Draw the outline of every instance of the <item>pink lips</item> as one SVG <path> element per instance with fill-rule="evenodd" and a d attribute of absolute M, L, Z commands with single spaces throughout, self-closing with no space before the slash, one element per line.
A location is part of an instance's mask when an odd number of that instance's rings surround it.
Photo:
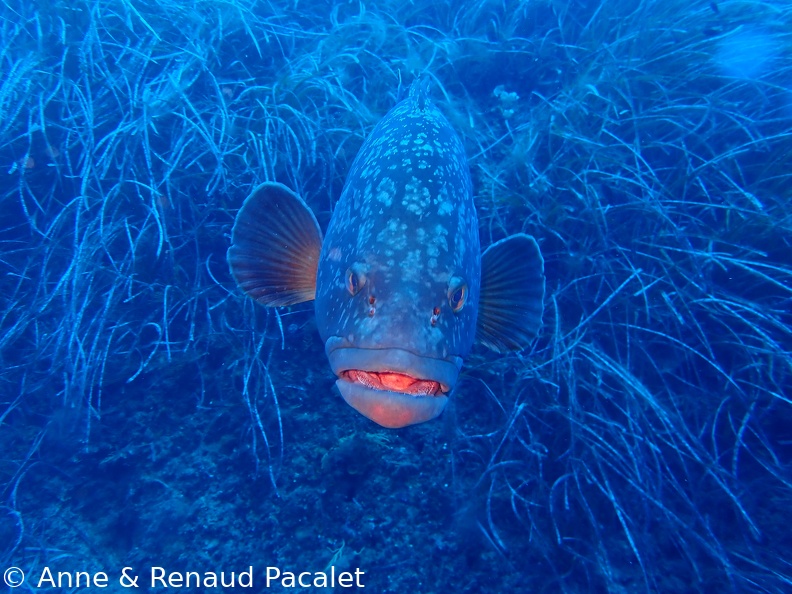
<path fill-rule="evenodd" d="M 439 382 L 428 380 L 417 379 L 405 374 L 392 372 L 378 372 L 355 370 L 348 370 L 341 375 L 348 381 L 361 384 L 372 389 L 390 391 L 419 396 L 433 396 L 441 393 L 441 386 Z"/>

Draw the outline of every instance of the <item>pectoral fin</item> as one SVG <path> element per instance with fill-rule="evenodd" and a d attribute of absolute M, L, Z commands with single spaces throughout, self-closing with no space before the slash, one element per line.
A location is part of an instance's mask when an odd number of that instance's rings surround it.
<path fill-rule="evenodd" d="M 311 300 L 315 298 L 317 268 L 322 244 L 322 233 L 312 212 L 300 197 L 283 184 L 268 182 L 257 187 L 245 201 L 237 214 L 232 231 L 231 246 L 228 251 L 227 258 L 232 275 L 241 289 L 251 297 L 265 306 L 284 306 Z"/>
<path fill-rule="evenodd" d="M 541 325 L 545 284 L 543 259 L 534 237 L 524 234 L 516 234 L 492 244 L 482 255 L 482 277 L 477 328 L 477 340 L 496 352 L 516 351 L 526 348 L 537 334 Z"/>

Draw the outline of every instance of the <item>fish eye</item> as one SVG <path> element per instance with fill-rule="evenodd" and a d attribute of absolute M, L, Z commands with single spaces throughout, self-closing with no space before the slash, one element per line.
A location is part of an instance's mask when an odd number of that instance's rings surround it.
<path fill-rule="evenodd" d="M 467 295 L 467 285 L 464 280 L 458 277 L 454 277 L 449 281 L 448 296 L 448 301 L 451 308 L 454 313 L 459 312 L 463 307 L 465 303 Z"/>
<path fill-rule="evenodd" d="M 356 295 L 365 284 L 366 279 L 365 274 L 360 268 L 359 264 L 355 264 L 347 269 L 345 276 L 345 284 L 347 289 L 351 296 Z"/>

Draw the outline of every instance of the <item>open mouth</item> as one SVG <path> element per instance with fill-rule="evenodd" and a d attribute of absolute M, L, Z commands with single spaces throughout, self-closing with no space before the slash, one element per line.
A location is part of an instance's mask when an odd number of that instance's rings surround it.
<path fill-rule="evenodd" d="M 348 370 L 340 374 L 341 378 L 350 382 L 360 384 L 375 390 L 389 391 L 418 396 L 435 396 L 447 392 L 438 381 L 417 379 L 409 375 L 393 372 L 378 372 L 358 370 Z"/>
<path fill-rule="evenodd" d="M 332 337 L 326 341 L 326 349 L 332 370 L 337 376 L 336 386 L 344 400 L 364 416 L 384 427 L 399 428 L 427 421 L 440 415 L 448 402 L 449 396 L 457 380 L 462 361 L 458 356 L 441 359 L 418 355 L 402 348 L 364 348 L 351 346 L 348 340 L 338 337 Z"/>

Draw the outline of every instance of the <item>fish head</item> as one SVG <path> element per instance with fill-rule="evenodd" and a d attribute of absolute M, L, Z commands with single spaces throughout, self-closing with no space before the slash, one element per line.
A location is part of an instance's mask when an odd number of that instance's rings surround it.
<path fill-rule="evenodd" d="M 392 259 L 384 262 L 371 254 L 350 263 L 340 262 L 330 287 L 317 300 L 317 318 L 331 368 L 338 378 L 337 387 L 346 401 L 365 416 L 386 427 L 401 427 L 433 419 L 442 412 L 457 381 L 464 357 L 469 350 L 474 337 L 477 311 L 478 275 L 473 266 L 467 271 L 449 267 L 439 274 L 428 269 L 401 265 Z M 417 250 L 407 258 L 421 258 Z"/>

